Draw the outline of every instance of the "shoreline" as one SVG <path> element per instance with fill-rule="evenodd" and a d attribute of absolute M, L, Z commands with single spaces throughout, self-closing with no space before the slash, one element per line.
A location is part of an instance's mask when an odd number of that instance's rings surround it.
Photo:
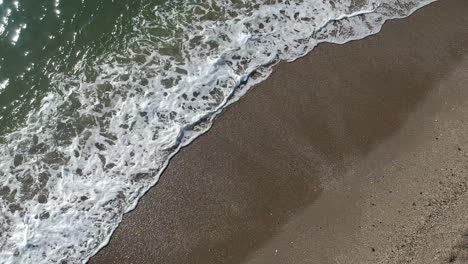
<path fill-rule="evenodd" d="M 437 146 L 433 141 L 435 128 L 445 132 L 457 130 L 450 115 L 445 115 L 445 102 L 460 107 L 462 116 L 466 97 L 460 83 L 451 87 L 452 94 L 435 85 L 461 67 L 468 69 L 463 59 L 468 49 L 462 46 L 468 38 L 462 27 L 468 23 L 463 15 L 468 9 L 461 0 L 448 0 L 434 3 L 417 11 L 408 18 L 388 21 L 377 35 L 342 45 L 322 44 L 308 55 L 290 64 L 281 63 L 272 75 L 228 108 L 214 123 L 211 129 L 175 156 L 156 186 L 144 196 L 135 210 L 128 213 L 108 244 L 89 263 L 311 263 L 337 263 L 355 257 L 358 264 L 376 260 L 380 263 L 392 258 L 399 260 L 407 256 L 392 245 L 419 229 L 411 221 L 427 215 L 428 206 L 418 206 L 423 191 L 425 200 L 436 200 L 441 196 L 435 173 L 432 178 L 436 184 L 424 183 L 416 195 L 410 191 L 420 186 L 403 186 L 390 177 L 374 178 L 375 170 L 383 175 L 390 174 L 392 164 L 404 164 L 406 155 L 409 161 L 424 161 L 438 148 L 441 153 L 445 146 L 454 145 L 458 156 L 467 143 L 455 136 L 437 139 Z M 453 185 L 466 183 L 464 172 L 450 180 Z M 411 180 L 421 180 L 422 168 L 412 171 Z M 428 122 L 438 115 L 444 115 L 444 124 Z M 386 225 L 371 222 L 385 217 L 392 220 Z M 404 193 L 403 197 L 379 194 L 374 188 L 386 193 Z M 406 222 L 406 230 L 395 232 L 399 222 Z M 413 156 L 415 149 L 425 149 L 423 157 Z M 391 237 L 391 243 L 378 237 L 385 234 Z M 458 201 L 465 199 L 464 189 L 457 197 Z M 311 65 L 321 65 L 320 69 L 309 71 Z M 392 206 L 397 204 L 402 207 L 397 214 Z M 430 167 L 443 166 L 431 160 Z M 451 151 L 445 159 L 454 160 Z M 459 75 L 450 78 L 462 82 Z M 334 253 L 339 244 L 342 253 Z M 411 202 L 401 206 L 402 199 Z M 443 101 L 435 95 L 444 94 Z M 357 241 L 360 249 L 352 248 Z M 384 211 L 370 216 L 376 210 Z M 363 223 L 369 223 L 363 232 Z M 349 256 L 354 250 L 360 253 Z M 468 124 L 458 124 L 466 129 Z M 431 31 L 430 37 L 423 31 Z M 371 193 L 373 197 L 362 197 Z"/>

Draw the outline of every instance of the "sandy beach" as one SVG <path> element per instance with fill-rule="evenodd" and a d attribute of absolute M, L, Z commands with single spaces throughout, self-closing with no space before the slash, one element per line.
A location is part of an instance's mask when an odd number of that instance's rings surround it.
<path fill-rule="evenodd" d="M 156 186 L 144 196 L 135 210 L 127 214 L 108 245 L 89 261 L 93 264 L 159 263 L 163 264 L 214 263 L 299 263 L 468 263 L 468 88 L 468 3 L 464 0 L 442 0 L 417 11 L 412 17 L 388 22 L 377 35 L 343 45 L 322 44 L 301 60 L 278 65 L 271 77 L 250 91 L 238 102 L 229 107 L 215 122 L 211 130 L 176 155 Z"/>

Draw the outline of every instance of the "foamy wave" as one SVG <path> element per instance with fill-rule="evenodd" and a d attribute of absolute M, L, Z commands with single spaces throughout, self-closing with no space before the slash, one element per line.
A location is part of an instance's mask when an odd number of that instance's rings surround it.
<path fill-rule="evenodd" d="M 2 212 L 0 219 L 0 263 L 83 263 L 106 244 L 125 212 L 132 210 L 141 196 L 156 182 L 171 157 L 181 148 L 209 129 L 212 121 L 227 105 L 235 101 L 253 85 L 263 80 L 270 74 L 272 66 L 282 60 L 291 61 L 306 54 L 321 42 L 343 43 L 377 33 L 387 19 L 404 17 L 434 0 L 375 0 L 357 4 L 350 0 L 334 1 L 308 0 L 288 1 L 272 4 L 268 0 L 236 4 L 224 0 L 215 2 L 209 1 L 174 2 L 144 10 L 134 21 L 134 32 L 126 50 L 120 53 L 107 54 L 92 61 L 82 61 L 78 65 L 73 76 L 55 75 L 52 90 L 43 100 L 40 108 L 30 114 L 22 128 L 0 137 L 0 204 Z"/>

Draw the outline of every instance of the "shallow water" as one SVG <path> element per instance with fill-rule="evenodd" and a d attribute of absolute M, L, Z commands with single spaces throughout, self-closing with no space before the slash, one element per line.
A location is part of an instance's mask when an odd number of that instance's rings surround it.
<path fill-rule="evenodd" d="M 85 0 L 78 2 L 27 0 L 21 2 L 0 0 L 0 209 L 0 263 L 82 263 L 104 246 L 124 213 L 134 208 L 138 199 L 156 182 L 171 156 L 209 128 L 213 119 L 224 107 L 240 98 L 250 87 L 269 76 L 272 66 L 282 60 L 291 61 L 306 54 L 321 42 L 343 43 L 377 33 L 386 19 L 404 17 L 433 0 L 371 0 L 363 1 L 341 0 L 332 1 L 312 0 L 281 1 L 261 0 L 256 1 L 226 0 L 209 1 L 193 0 L 158 1 L 142 0 L 135 1 Z"/>

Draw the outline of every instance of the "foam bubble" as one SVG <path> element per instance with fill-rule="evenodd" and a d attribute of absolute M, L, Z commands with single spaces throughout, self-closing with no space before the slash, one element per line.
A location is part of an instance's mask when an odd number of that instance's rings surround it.
<path fill-rule="evenodd" d="M 55 74 L 52 91 L 44 97 L 39 108 L 31 112 L 23 126 L 0 137 L 0 204 L 2 211 L 0 218 L 0 263 L 83 263 L 106 244 L 125 212 L 132 210 L 141 196 L 158 181 L 161 172 L 173 155 L 181 148 L 209 129 L 213 118 L 229 104 L 236 101 L 253 85 L 263 80 L 270 74 L 272 66 L 282 60 L 292 61 L 306 54 L 321 42 L 343 43 L 377 33 L 385 21 L 392 18 L 404 17 L 433 0 L 368 0 L 357 4 L 350 0 L 321 1 L 315 0 L 279 1 L 273 4 L 268 0 L 248 1 L 193 1 L 189 3 L 171 0 L 162 6 L 146 7 L 134 21 L 134 31 L 125 51 L 106 54 L 89 61 L 81 60 L 72 75 Z"/>

